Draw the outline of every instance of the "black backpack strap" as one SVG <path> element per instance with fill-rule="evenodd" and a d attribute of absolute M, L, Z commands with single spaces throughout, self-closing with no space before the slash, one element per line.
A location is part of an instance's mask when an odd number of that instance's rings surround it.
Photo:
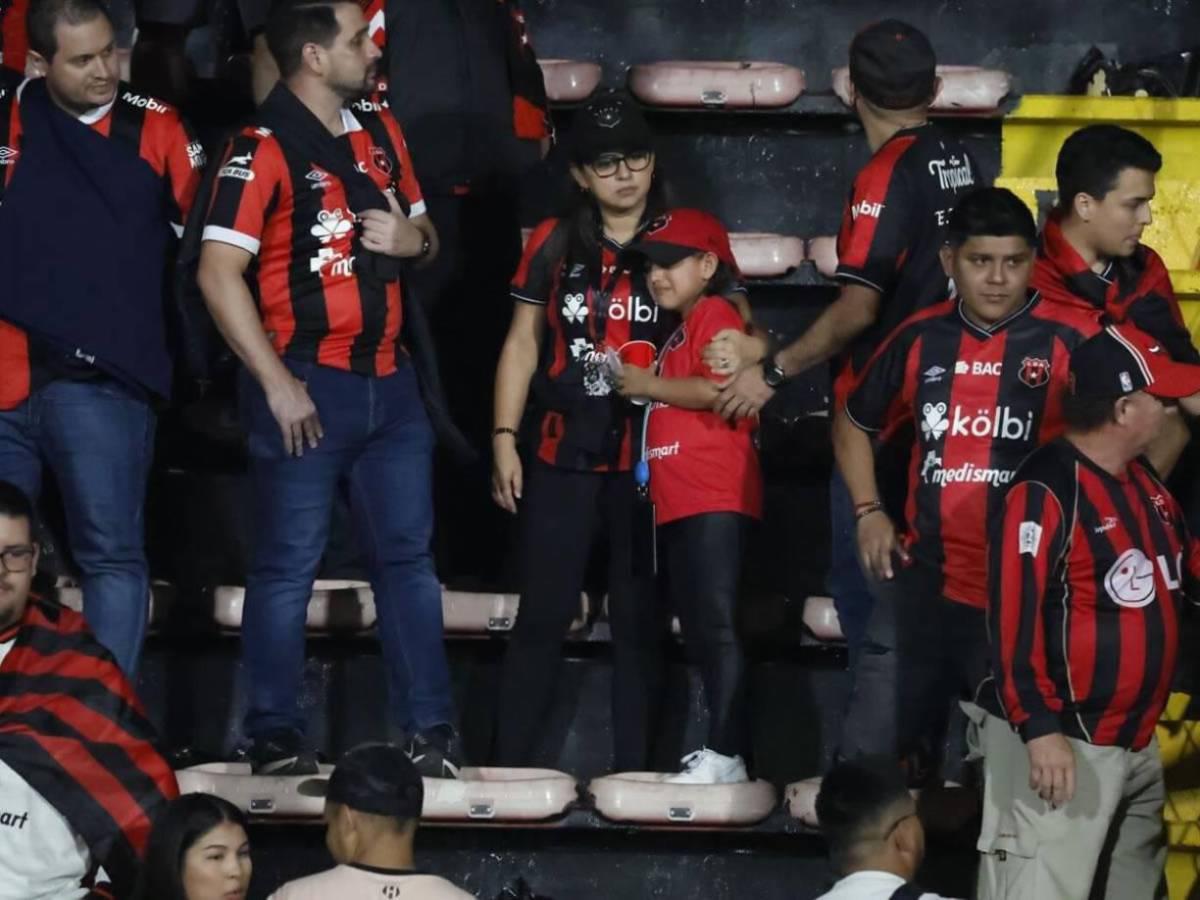
<path fill-rule="evenodd" d="M 919 900 L 923 896 L 924 892 L 920 887 L 912 883 L 906 883 L 897 889 L 891 896 L 890 900 Z"/>

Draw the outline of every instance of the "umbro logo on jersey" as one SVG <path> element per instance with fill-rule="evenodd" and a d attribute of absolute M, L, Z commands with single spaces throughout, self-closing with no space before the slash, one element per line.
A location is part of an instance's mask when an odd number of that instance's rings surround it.
<path fill-rule="evenodd" d="M 7 146 L 0 146 L 0 166 L 4 166 L 12 164 L 19 157 L 19 151 L 14 148 Z"/>
<path fill-rule="evenodd" d="M 332 185 L 329 174 L 314 167 L 306 174 L 305 179 L 311 183 L 311 189 L 326 189 Z"/>
<path fill-rule="evenodd" d="M 946 373 L 946 369 L 938 365 L 934 365 L 928 369 L 923 373 L 924 379 L 924 383 L 931 384 L 940 383 L 943 377 Z"/>

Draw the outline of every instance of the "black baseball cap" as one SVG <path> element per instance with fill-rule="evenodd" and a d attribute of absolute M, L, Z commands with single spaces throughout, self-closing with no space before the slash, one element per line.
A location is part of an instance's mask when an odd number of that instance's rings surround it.
<path fill-rule="evenodd" d="M 627 153 L 652 150 L 652 135 L 642 110 L 628 95 L 620 92 L 608 92 L 594 98 L 576 113 L 570 135 L 569 147 L 572 159 L 578 164 L 591 162 L 607 152 Z"/>
<path fill-rule="evenodd" d="M 359 812 L 406 820 L 420 818 L 423 806 L 424 790 L 422 778 L 412 762 L 400 747 L 383 743 L 366 743 L 347 751 L 338 762 L 326 785 L 325 794 L 326 801 L 344 805 Z"/>
<path fill-rule="evenodd" d="M 932 46 L 923 32 L 904 22 L 894 19 L 887 19 L 868 25 L 856 34 L 851 43 L 849 54 L 849 72 L 856 91 L 872 104 L 885 109 L 908 109 L 929 103 L 933 98 L 936 75 L 936 59 Z"/>
<path fill-rule="evenodd" d="M 1181 363 L 1171 359 L 1165 347 L 1145 333 L 1127 324 L 1109 326 L 1077 347 L 1071 354 L 1069 368 L 1070 391 L 1073 396 L 1091 399 L 1117 398 L 1138 391 L 1143 391 L 1162 399 L 1178 399 L 1200 392 L 1200 365 Z"/>

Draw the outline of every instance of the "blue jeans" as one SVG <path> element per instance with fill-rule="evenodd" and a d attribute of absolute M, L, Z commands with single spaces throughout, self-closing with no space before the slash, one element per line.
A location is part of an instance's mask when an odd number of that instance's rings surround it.
<path fill-rule="evenodd" d="M 284 362 L 305 383 L 325 432 L 316 449 L 306 447 L 301 458 L 286 456 L 279 429 L 261 388 L 243 371 L 240 386 L 240 407 L 249 442 L 250 470 L 254 496 L 254 542 L 243 617 L 242 657 L 249 701 L 244 730 L 252 739 L 277 730 L 304 732 L 304 722 L 297 703 L 305 659 L 305 613 L 328 536 L 335 491 L 344 485 L 367 558 L 395 724 L 411 732 L 454 722 L 449 673 L 444 650 L 441 591 L 430 548 L 433 524 L 432 465 L 434 438 L 411 365 L 404 362 L 395 374 L 377 379 L 312 363 Z"/>
<path fill-rule="evenodd" d="M 841 473 L 835 467 L 830 484 L 831 548 L 830 570 L 827 579 L 827 586 L 838 614 L 840 624 L 847 641 L 849 655 L 852 669 L 867 635 L 867 625 L 875 602 L 870 587 L 859 563 L 853 502 Z"/>
<path fill-rule="evenodd" d="M 70 551 L 81 572 L 84 614 L 96 638 L 111 651 L 121 668 L 132 677 L 136 673 L 145 632 L 148 606 L 149 572 L 144 549 L 144 501 L 153 451 L 155 417 L 149 405 L 109 378 L 86 381 L 56 380 L 38 390 L 16 408 L 0 412 L 0 478 L 18 486 L 35 502 L 41 490 L 43 463 L 53 471 L 62 496 Z"/>

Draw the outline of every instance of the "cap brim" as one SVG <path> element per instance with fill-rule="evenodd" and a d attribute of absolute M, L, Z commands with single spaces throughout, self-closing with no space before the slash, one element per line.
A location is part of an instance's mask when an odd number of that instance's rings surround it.
<path fill-rule="evenodd" d="M 629 252 L 643 256 L 652 263 L 661 267 L 668 268 L 689 257 L 706 252 L 695 248 L 671 243 L 655 241 L 643 241 L 628 247 Z"/>
<path fill-rule="evenodd" d="M 1181 363 L 1171 360 L 1155 361 L 1152 371 L 1153 383 L 1143 389 L 1148 393 L 1162 399 L 1180 399 L 1200 392 L 1200 365 Z"/>

